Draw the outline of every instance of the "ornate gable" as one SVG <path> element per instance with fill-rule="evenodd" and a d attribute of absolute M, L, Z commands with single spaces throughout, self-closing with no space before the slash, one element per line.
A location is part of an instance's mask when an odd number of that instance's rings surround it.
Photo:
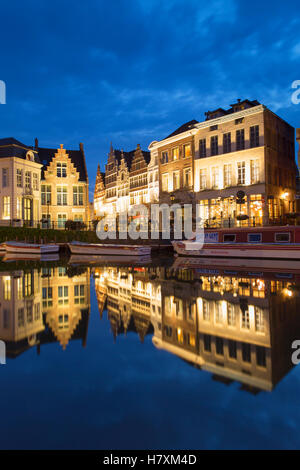
<path fill-rule="evenodd" d="M 80 176 L 67 152 L 63 147 L 63 144 L 61 144 L 57 151 L 52 158 L 52 159 L 47 167 L 44 171 L 44 177 L 46 180 L 55 179 L 57 178 L 57 163 L 62 163 L 66 164 L 66 169 L 68 178 L 70 176 L 74 178 L 74 182 L 79 181 Z"/>

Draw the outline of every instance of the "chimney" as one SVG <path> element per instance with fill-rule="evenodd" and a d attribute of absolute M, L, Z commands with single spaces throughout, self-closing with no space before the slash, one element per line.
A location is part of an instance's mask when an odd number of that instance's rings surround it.
<path fill-rule="evenodd" d="M 38 149 L 38 138 L 35 138 L 35 149 Z"/>
<path fill-rule="evenodd" d="M 79 143 L 79 147 L 81 152 L 83 152 L 83 143 Z"/>

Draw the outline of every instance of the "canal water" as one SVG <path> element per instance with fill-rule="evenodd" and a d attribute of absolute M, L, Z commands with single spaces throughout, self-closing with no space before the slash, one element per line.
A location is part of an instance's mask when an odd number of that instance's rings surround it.
<path fill-rule="evenodd" d="M 229 260 L 171 259 L 161 260 L 140 260 L 133 266 L 119 259 L 88 265 L 80 260 L 76 263 L 13 261 L 0 263 L 0 337 L 6 349 L 6 363 L 0 365 L 0 447 L 4 449 L 253 449 L 300 448 L 298 425 L 300 414 L 300 370 L 292 343 L 300 337 L 300 269 L 287 262 L 244 262 L 232 267 Z"/>

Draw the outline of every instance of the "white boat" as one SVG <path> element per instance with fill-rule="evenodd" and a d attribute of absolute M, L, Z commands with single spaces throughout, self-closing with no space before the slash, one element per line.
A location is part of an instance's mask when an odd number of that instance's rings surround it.
<path fill-rule="evenodd" d="M 31 254 L 35 254 L 39 255 L 49 253 L 58 253 L 59 249 L 59 245 L 55 244 L 35 244 L 20 242 L 9 241 L 4 243 L 6 253 L 16 253 Z"/>
<path fill-rule="evenodd" d="M 73 243 L 68 243 L 68 247 L 72 255 L 105 255 L 128 256 L 143 256 L 151 254 L 151 247 L 147 246 L 139 245 L 126 245 L 104 244 L 93 244 L 78 242 L 71 242 Z"/>
<path fill-rule="evenodd" d="M 207 231 L 203 234 L 199 234 L 199 239 L 180 241 L 173 241 L 172 244 L 176 253 L 181 256 L 211 257 L 230 258 L 267 259 L 300 260 L 300 227 L 295 226 L 275 227 L 261 227 L 222 229 L 215 232 Z"/>

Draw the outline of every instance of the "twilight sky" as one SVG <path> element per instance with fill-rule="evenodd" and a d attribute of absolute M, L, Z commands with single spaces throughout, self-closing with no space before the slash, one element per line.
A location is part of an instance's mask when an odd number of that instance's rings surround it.
<path fill-rule="evenodd" d="M 291 102 L 293 80 L 300 80 L 300 19 L 296 1 L 283 1 L 192 0 L 90 0 L 83 2 L 63 0 L 42 1 L 34 0 L 20 1 L 12 0 L 1 4 L 0 50 L 1 54 L 0 80 L 7 82 L 7 105 L 0 105 L 1 137 L 14 137 L 31 146 L 37 136 L 41 146 L 58 147 L 61 142 L 68 148 L 77 148 L 80 141 L 84 142 L 90 181 L 93 189 L 97 163 L 103 168 L 111 140 L 116 148 L 133 149 L 138 142 L 146 150 L 151 141 L 163 138 L 181 124 L 192 119 L 203 120 L 205 111 L 219 107 L 226 107 L 239 98 L 257 99 L 296 127 L 300 126 L 300 104 L 296 105 Z"/>

